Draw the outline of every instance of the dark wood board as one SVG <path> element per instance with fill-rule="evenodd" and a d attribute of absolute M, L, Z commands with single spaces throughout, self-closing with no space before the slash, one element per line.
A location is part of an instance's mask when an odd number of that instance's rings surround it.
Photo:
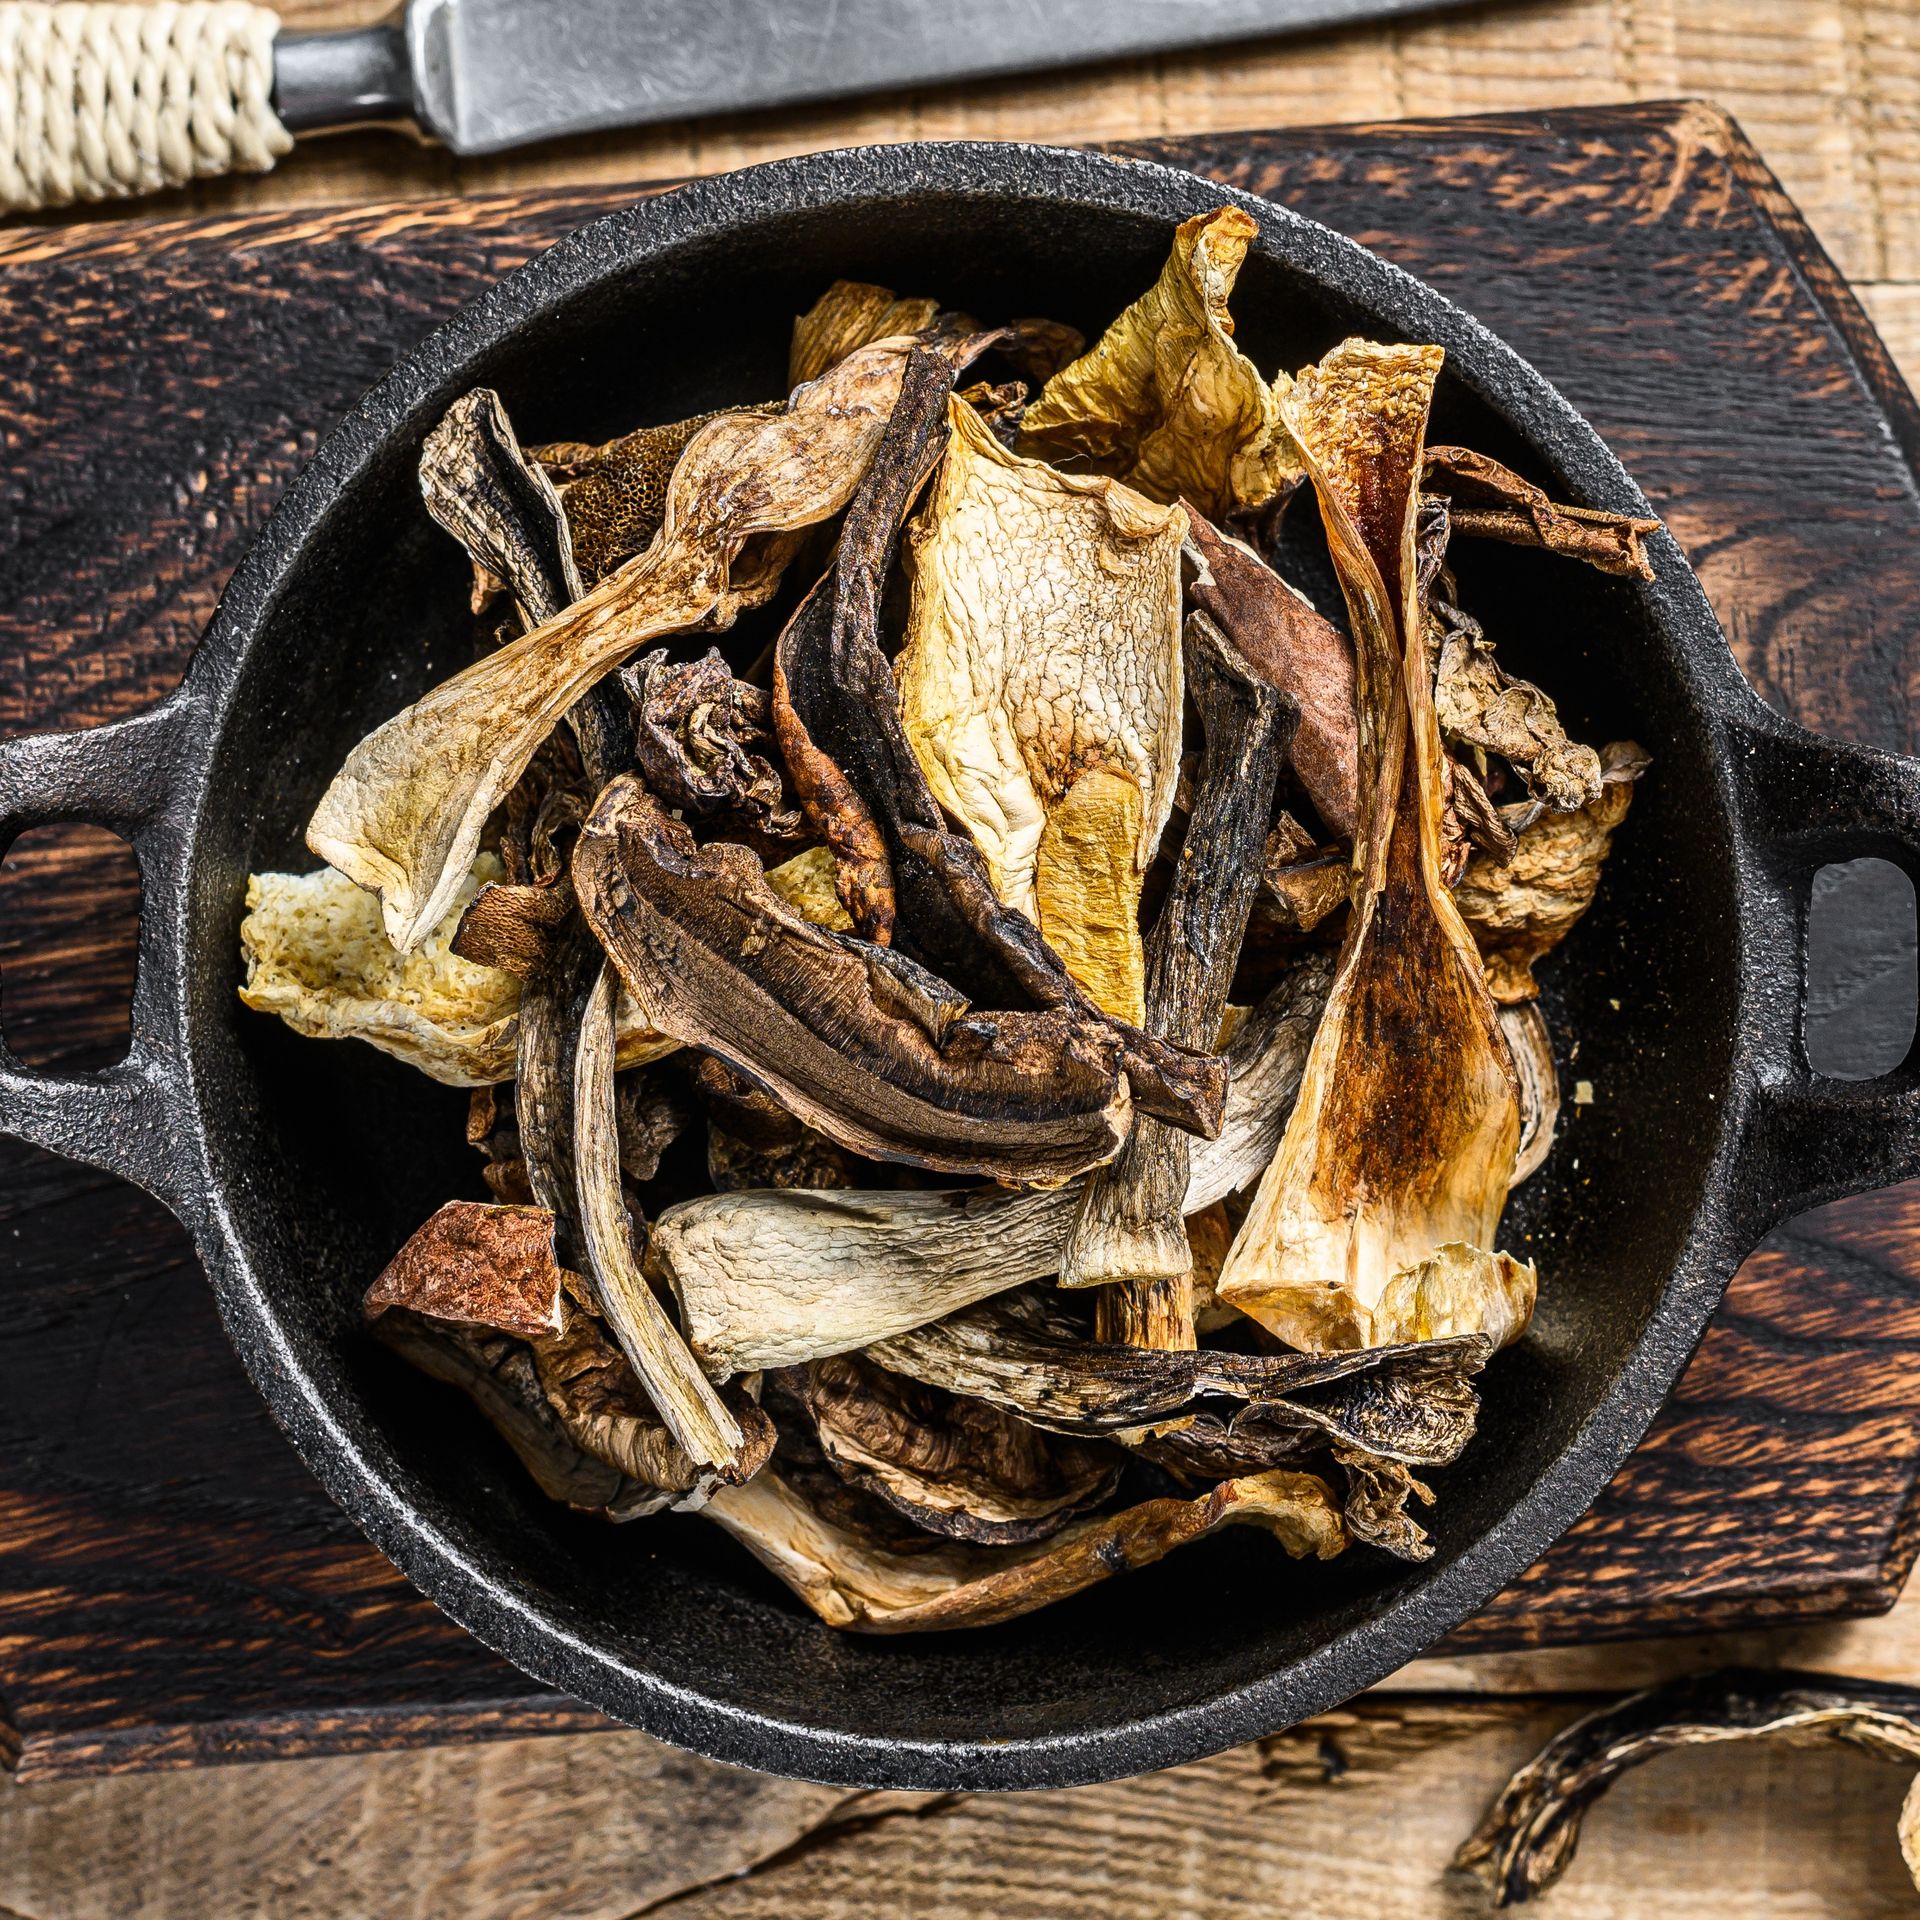
<path fill-rule="evenodd" d="M 1217 137 L 1144 149 L 1281 200 L 1343 229 L 1459 298 L 1557 381 L 1617 448 L 1694 559 L 1743 666 L 1769 698 L 1807 723 L 1913 751 L 1920 656 L 1920 416 L 1851 297 L 1739 132 L 1709 108 L 1686 104 L 1490 120 Z M 155 1202 L 105 1177 L 0 1141 L 0 1755 L 22 1778 L 604 1724 L 501 1663 L 412 1592 L 307 1478 L 228 1351 L 186 1237 Z M 226 577 L 282 486 L 342 410 L 431 324 L 529 253 L 630 195 L 582 190 L 350 209 L 0 232 L 0 728 L 96 724 L 145 706 L 178 675 Z M 1920 1424 L 1920 1187 L 1827 1208 L 1779 1233 L 1746 1265 L 1670 1408 L 1589 1517 L 1449 1644 L 1461 1651 L 1872 1611 L 1891 1603 L 1913 1555 Z M 125 868 L 77 842 L 17 848 L 0 889 L 7 1033 L 36 1064 L 97 1064 L 124 1030 L 131 884 Z"/>

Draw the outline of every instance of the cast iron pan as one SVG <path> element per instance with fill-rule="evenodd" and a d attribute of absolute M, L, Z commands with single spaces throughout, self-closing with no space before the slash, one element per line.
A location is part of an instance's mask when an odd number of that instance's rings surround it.
<path fill-rule="evenodd" d="M 358 1332 L 358 1296 L 391 1251 L 446 1196 L 481 1191 L 460 1131 L 463 1098 L 364 1047 L 306 1042 L 238 1006 L 236 931 L 249 869 L 311 866 L 300 833 L 329 775 L 359 736 L 468 657 L 463 560 L 421 509 L 413 473 L 421 438 L 452 399 L 480 382 L 500 388 L 524 440 L 588 439 L 780 389 L 788 323 L 835 276 L 865 277 L 993 317 L 1046 312 L 1094 332 L 1157 273 L 1175 221 L 1236 197 L 1260 225 L 1235 301 L 1245 346 L 1262 367 L 1303 365 L 1350 330 L 1445 345 L 1434 439 L 1483 447 L 1578 503 L 1645 512 L 1641 495 L 1600 440 L 1541 377 L 1443 298 L 1315 223 L 1172 170 L 1061 151 L 965 143 L 826 153 L 700 183 L 594 223 L 510 276 L 430 337 L 350 415 L 289 490 L 233 581 L 179 692 L 147 715 L 79 735 L 13 739 L 0 748 L 0 844 L 44 821 L 95 820 L 133 842 L 145 886 L 132 1052 L 107 1073 L 54 1080 L 0 1054 L 0 1126 L 149 1187 L 188 1224 L 244 1364 L 306 1462 L 379 1547 L 452 1616 L 533 1674 L 665 1739 L 738 1763 L 826 1781 L 918 1788 L 1070 1785 L 1170 1765 L 1267 1732 L 1342 1700 L 1419 1652 L 1519 1573 L 1586 1507 L 1651 1420 L 1745 1252 L 1776 1220 L 1815 1203 L 1920 1174 L 1915 1056 L 1881 1081 L 1844 1085 L 1811 1075 L 1801 1039 L 1808 884 L 1821 863 L 1877 853 L 1920 875 L 1920 764 L 1796 730 L 1745 687 L 1694 577 L 1664 534 L 1649 587 L 1514 549 L 1461 544 L 1462 591 L 1516 670 L 1546 682 L 1581 739 L 1637 738 L 1654 755 L 1595 907 L 1551 969 L 1550 1013 L 1599 1095 L 1544 1170 L 1515 1194 L 1503 1243 L 1539 1259 L 1544 1281 L 1533 1331 L 1488 1370 L 1480 1435 L 1439 1487 L 1435 1558 L 1415 1568 L 1366 1551 L 1303 1567 L 1257 1536 L 1225 1536 L 1024 1621 L 959 1635 L 863 1640 L 820 1627 L 712 1527 L 682 1518 L 612 1529 L 551 1507 L 464 1402 L 394 1363 Z"/>

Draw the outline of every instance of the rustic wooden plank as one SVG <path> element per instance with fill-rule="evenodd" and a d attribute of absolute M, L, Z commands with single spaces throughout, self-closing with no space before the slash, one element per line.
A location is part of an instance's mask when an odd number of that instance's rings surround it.
<path fill-rule="evenodd" d="M 1772 697 L 1804 718 L 1911 746 L 1920 655 L 1920 500 L 1883 419 L 1900 395 L 1833 279 L 1723 119 L 1673 109 L 1197 142 L 1178 155 L 1345 227 L 1464 296 L 1594 414 L 1693 550 L 1743 662 Z M 0 1353 L 0 1707 L 23 1779 L 107 1767 L 581 1724 L 579 1712 L 504 1668 L 409 1592 L 315 1489 L 277 1438 L 225 1346 L 180 1232 L 142 1196 L 0 1142 L 0 1207 L 12 1251 Z M 173 675 L 258 519 L 330 419 L 433 319 L 535 248 L 623 195 L 569 192 L 127 225 L 96 223 L 0 234 L 0 403 L 9 509 L 0 530 L 0 726 L 86 724 L 137 708 Z M 1782 1237 L 1743 1273 L 1676 1406 L 1586 1524 L 1468 1632 L 1476 1646 L 1887 1604 L 1913 1550 L 1907 1519 L 1916 1464 L 1911 1193 L 1831 1210 Z M 27 876 L 6 910 L 55 914 L 76 870 L 53 860 Z M 1750 369 L 1736 407 L 1700 412 L 1724 366 Z M 80 996 L 61 1010 L 67 1045 L 96 1037 Z"/>

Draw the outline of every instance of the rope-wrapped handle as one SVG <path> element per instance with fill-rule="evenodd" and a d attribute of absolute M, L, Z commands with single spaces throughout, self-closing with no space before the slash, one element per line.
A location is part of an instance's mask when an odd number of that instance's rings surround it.
<path fill-rule="evenodd" d="M 273 45 L 280 23 L 273 10 L 241 0 L 160 0 L 159 4 L 42 4 L 35 0 L 0 2 L 0 210 L 27 211 L 89 200 L 138 195 L 231 171 L 266 171 L 293 143 L 273 106 Z"/>

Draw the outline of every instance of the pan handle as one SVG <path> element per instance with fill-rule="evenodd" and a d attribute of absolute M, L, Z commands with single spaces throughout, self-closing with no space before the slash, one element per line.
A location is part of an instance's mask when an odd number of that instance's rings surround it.
<path fill-rule="evenodd" d="M 139 869 L 142 897 L 131 1045 L 123 1061 L 100 1072 L 60 1076 L 30 1069 L 0 1040 L 0 1132 L 134 1181 L 190 1220 L 200 1183 L 194 1174 L 194 1137 L 180 1015 L 183 945 L 179 903 L 187 842 L 200 704 L 183 689 L 152 709 L 116 723 L 73 733 L 25 735 L 0 742 L 0 859 L 22 831 L 59 822 L 83 822 L 112 830 L 130 843 Z"/>
<path fill-rule="evenodd" d="M 1812 1072 L 1804 1047 L 1807 929 L 1813 877 L 1822 866 L 1868 856 L 1882 856 L 1920 885 L 1920 760 L 1814 733 L 1762 709 L 1732 735 L 1748 820 L 1759 846 L 1756 929 L 1748 958 L 1763 980 L 1765 1049 L 1741 1144 L 1738 1199 L 1757 1238 L 1793 1214 L 1832 1200 L 1920 1177 L 1920 1036 L 1892 1071 L 1865 1082 L 1838 1081 Z"/>

